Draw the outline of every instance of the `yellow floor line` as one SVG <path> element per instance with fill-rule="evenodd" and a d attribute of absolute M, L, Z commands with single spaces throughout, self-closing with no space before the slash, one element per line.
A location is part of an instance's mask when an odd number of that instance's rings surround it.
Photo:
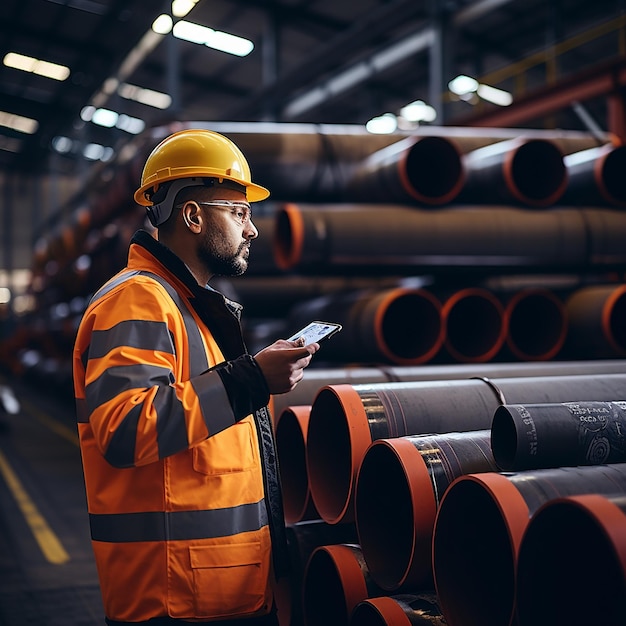
<path fill-rule="evenodd" d="M 0 451 L 0 470 L 38 544 L 45 557 L 50 563 L 59 564 L 67 562 L 70 558 L 57 536 L 49 526 L 24 488 L 21 482 L 9 464 L 4 454 Z"/>
<path fill-rule="evenodd" d="M 26 411 L 35 416 L 35 418 L 48 428 L 74 445 L 79 446 L 78 433 L 74 431 L 50 417 L 30 403 L 31 402 L 21 400 Z"/>

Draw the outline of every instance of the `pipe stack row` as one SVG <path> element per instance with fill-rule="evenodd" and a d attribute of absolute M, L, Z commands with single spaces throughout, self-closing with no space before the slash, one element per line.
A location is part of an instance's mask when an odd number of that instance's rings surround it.
<path fill-rule="evenodd" d="M 294 591 L 295 604 L 304 624 L 453 624 L 458 626 L 561 623 L 557 616 L 566 611 L 572 624 L 589 623 L 589 615 L 576 615 L 572 608 L 579 592 L 575 577 L 591 581 L 598 572 L 592 555 L 615 576 L 597 593 L 604 602 L 594 608 L 593 623 L 621 624 L 626 616 L 626 567 L 624 512 L 626 480 L 626 402 L 614 399 L 626 390 L 625 373 L 613 373 L 623 362 L 577 364 L 590 373 L 565 375 L 555 367 L 536 378 L 528 368 L 515 377 L 430 380 L 352 385 L 330 384 L 318 389 L 311 405 L 286 407 L 276 425 L 286 514 L 296 536 L 300 527 L 345 528 L 350 539 L 324 544 L 319 541 L 309 553 L 299 577 L 303 589 Z M 578 519 L 591 538 L 589 547 L 578 533 Z M 540 616 L 544 603 L 550 609 Z"/>

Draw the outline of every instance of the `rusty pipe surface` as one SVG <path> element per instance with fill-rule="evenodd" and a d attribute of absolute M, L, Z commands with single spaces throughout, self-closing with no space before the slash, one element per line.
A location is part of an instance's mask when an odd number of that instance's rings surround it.
<path fill-rule="evenodd" d="M 626 464 L 529 470 L 517 473 L 488 473 L 464 475 L 455 480 L 443 496 L 436 518 L 433 542 L 433 570 L 436 588 L 444 616 L 450 626 L 503 626 L 514 623 L 515 605 L 515 574 L 520 544 L 531 516 L 548 500 L 569 495 L 626 493 Z"/>
<path fill-rule="evenodd" d="M 305 370 L 304 377 L 293 390 L 288 393 L 272 396 L 270 401 L 273 415 L 278 416 L 282 410 L 292 405 L 311 404 L 320 389 L 326 385 L 349 384 L 353 385 L 415 381 L 465 379 L 475 377 L 500 378 L 538 376 L 588 375 L 593 374 L 597 376 L 605 374 L 626 373 L 626 360 L 618 359 L 588 361 L 518 362 L 431 364 L 415 366 L 357 366 L 316 368 L 314 364 Z"/>
<path fill-rule="evenodd" d="M 568 184 L 560 201 L 566 204 L 577 205 L 607 205 L 622 208 L 626 207 L 626 191 L 623 184 L 623 173 L 626 167 L 626 146 L 617 146 L 610 144 L 601 146 L 566 155 L 564 161 L 568 174 Z"/>
<path fill-rule="evenodd" d="M 581 397 L 593 400 L 610 401 L 625 388 L 626 374 L 610 374 L 603 376 L 568 376 L 458 380 L 420 381 L 366 385 L 327 385 L 318 391 L 311 408 L 306 453 L 311 495 L 321 518 L 331 524 L 354 521 L 354 486 L 363 455 L 374 440 L 422 434 L 490 429 L 495 410 L 500 404 L 528 402 L 565 402 Z"/>
<path fill-rule="evenodd" d="M 453 201 L 464 186 L 465 180 L 465 173 L 460 154 L 455 144 L 447 139 L 439 136 L 419 137 L 411 136 L 385 147 L 369 156 L 354 170 L 346 186 L 344 201 L 416 203 L 437 206 Z"/>
<path fill-rule="evenodd" d="M 377 587 L 370 577 L 360 547 L 354 544 L 320 546 L 312 554 L 306 566 L 303 582 L 303 613 L 305 626 L 348 626 L 353 609 L 361 601 L 374 595 L 384 595 L 384 591 Z"/>
<path fill-rule="evenodd" d="M 505 345 L 506 350 L 517 359 L 525 361 L 541 361 L 554 359 L 562 350 L 566 339 L 568 326 L 564 303 L 552 290 L 545 288 L 525 288 L 506 298 L 504 315 L 507 322 L 507 327 Z"/>
<path fill-rule="evenodd" d="M 449 355 L 457 362 L 484 362 L 492 360 L 501 350 L 507 335 L 507 321 L 504 308 L 499 299 L 487 289 L 476 287 L 469 287 L 458 291 L 447 298 L 443 305 L 441 314 L 444 332 L 444 345 Z"/>
<path fill-rule="evenodd" d="M 277 265 L 282 269 L 320 274 L 341 271 L 366 271 L 375 273 L 460 270 L 478 272 L 498 270 L 533 272 L 551 270 L 570 271 L 606 267 L 622 267 L 626 265 L 626 214 L 608 209 L 553 208 L 549 211 L 533 211 L 512 207 L 450 207 L 432 211 L 397 205 L 301 205 L 290 203 L 277 208 L 273 245 Z"/>
<path fill-rule="evenodd" d="M 290 523 L 319 518 L 310 494 L 305 452 L 310 411 L 311 405 L 289 406 L 281 412 L 276 420 L 275 431 L 276 447 L 279 460 L 279 470 L 282 487 L 285 521 Z"/>
<path fill-rule="evenodd" d="M 565 308 L 569 322 L 566 344 L 566 349 L 570 355 L 583 355 L 587 357 L 626 357 L 626 323 L 626 284 L 608 284 L 587 286 L 576 290 L 565 299 Z"/>
<path fill-rule="evenodd" d="M 432 586 L 431 543 L 437 508 L 442 495 L 455 478 L 470 473 L 498 471 L 490 446 L 490 430 L 445 433 L 438 435 L 409 436 L 392 439 L 380 439 L 372 443 L 365 453 L 359 470 L 355 487 L 355 517 L 360 546 L 372 577 L 379 586 L 388 591 L 421 588 L 425 585 Z"/>
<path fill-rule="evenodd" d="M 428 291 L 420 288 L 397 287 L 383 290 L 366 290 L 324 297 L 303 302 L 292 309 L 289 317 L 291 326 L 296 330 L 313 319 L 331 320 L 343 324 L 343 330 L 324 344 L 319 356 L 325 359 L 347 362 L 385 362 L 400 365 L 415 365 L 429 361 L 440 351 L 444 338 L 444 331 L 441 319 L 441 305 L 438 299 Z"/>
<path fill-rule="evenodd" d="M 457 197 L 458 202 L 482 204 L 513 203 L 535 208 L 542 208 L 555 204 L 562 196 L 567 186 L 567 171 L 563 159 L 563 155 L 555 143 L 546 139 L 528 138 L 520 137 L 479 148 L 464 155 L 463 162 L 467 178 L 465 184 Z"/>
<path fill-rule="evenodd" d="M 580 465 L 595 465 L 607 463 L 626 463 L 626 402 L 622 401 L 607 402 L 579 402 L 502 405 L 496 409 L 491 428 L 491 443 L 494 456 L 499 468 L 505 471 L 516 471 L 530 469 Z"/>
<path fill-rule="evenodd" d="M 607 496 L 592 494 L 559 498 L 548 501 L 532 517 L 521 541 L 517 567 L 516 594 L 517 618 L 519 626 L 545 626 L 561 623 L 571 626 L 583 626 L 591 622 L 608 626 L 620 626 L 626 623 L 626 501 L 625 496 Z M 587 607 L 581 607 L 581 590 L 592 590 L 593 602 Z"/>
<path fill-rule="evenodd" d="M 356 606 L 352 615 L 350 626 L 447 626 L 444 619 L 435 594 L 431 593 L 407 593 L 365 599 Z"/>

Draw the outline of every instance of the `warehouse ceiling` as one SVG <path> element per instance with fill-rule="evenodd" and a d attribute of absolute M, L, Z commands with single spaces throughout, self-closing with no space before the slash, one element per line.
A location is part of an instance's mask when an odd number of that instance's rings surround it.
<path fill-rule="evenodd" d="M 463 101 L 447 92 L 448 80 L 465 73 L 519 96 L 540 89 L 624 54 L 623 0 L 371 0 L 199 0 L 183 20 L 251 40 L 255 49 L 243 58 L 168 35 L 157 35 L 151 28 L 158 15 L 172 11 L 170 3 L 145 0 L 3 0 L 0 7 L 0 57 L 15 53 L 67 67 L 70 75 L 61 81 L 0 64 L 0 169 L 36 173 L 44 172 L 79 173 L 99 158 L 108 158 L 142 129 L 176 120 L 253 121 L 360 124 L 384 113 L 398 113 L 403 106 L 418 99 L 437 109 L 437 124 L 471 124 L 472 116 L 499 108 L 474 95 Z M 605 100 L 596 98 L 546 118 L 526 120 L 529 125 L 578 129 L 607 128 Z M 166 94 L 172 100 L 167 108 L 159 108 L 130 99 L 145 90 Z M 100 107 L 117 113 L 110 128 L 95 124 L 89 114 Z M 89 144 L 106 148 L 106 152 L 84 152 Z"/>

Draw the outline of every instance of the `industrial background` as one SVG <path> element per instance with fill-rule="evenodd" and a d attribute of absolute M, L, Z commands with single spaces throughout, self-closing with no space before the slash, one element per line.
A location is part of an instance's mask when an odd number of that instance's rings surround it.
<path fill-rule="evenodd" d="M 299 387 L 272 402 L 294 574 L 278 593 L 282 626 L 437 625 L 626 624 L 626 6 L 623 0 L 311 0 L 3 0 L 0 12 L 0 543 L 0 625 L 101 625 L 103 615 L 91 549 L 73 407 L 71 355 L 75 331 L 91 294 L 124 265 L 129 239 L 138 228 L 152 229 L 133 199 L 147 154 L 166 135 L 183 128 L 212 128 L 234 139 L 250 162 L 253 178 L 273 193 L 253 210 L 260 237 L 254 243 L 245 277 L 214 280 L 214 286 L 244 305 L 244 333 L 251 353 L 317 318 L 338 321 L 345 328 L 323 347 Z M 580 611 L 581 591 L 593 588 L 593 606 Z"/>

